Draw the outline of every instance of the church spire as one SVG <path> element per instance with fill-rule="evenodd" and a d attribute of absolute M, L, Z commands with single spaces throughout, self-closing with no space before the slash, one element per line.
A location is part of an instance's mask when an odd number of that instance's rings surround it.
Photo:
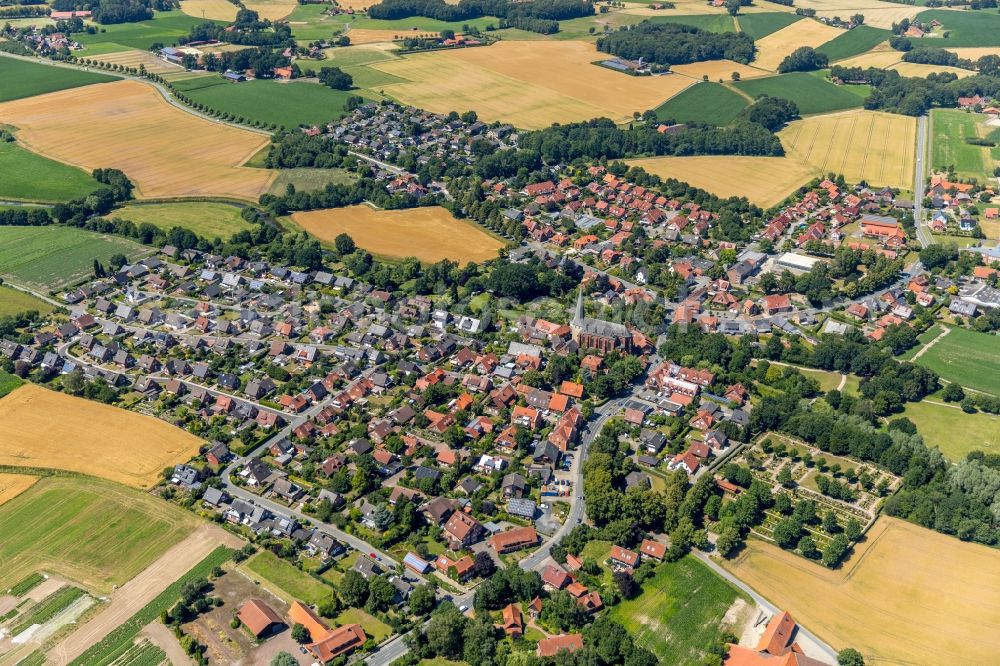
<path fill-rule="evenodd" d="M 581 325 L 585 317 L 582 284 L 579 288 L 573 322 L 577 326 Z"/>

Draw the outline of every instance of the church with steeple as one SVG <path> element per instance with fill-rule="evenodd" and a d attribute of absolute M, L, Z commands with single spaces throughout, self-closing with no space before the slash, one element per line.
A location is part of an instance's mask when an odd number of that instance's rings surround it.
<path fill-rule="evenodd" d="M 602 354 L 612 351 L 622 351 L 628 353 L 632 352 L 632 334 L 624 325 L 597 319 L 586 317 L 584 306 L 582 285 L 578 292 L 574 316 L 570 324 L 572 339 L 584 350 L 591 349 L 596 350 Z"/>

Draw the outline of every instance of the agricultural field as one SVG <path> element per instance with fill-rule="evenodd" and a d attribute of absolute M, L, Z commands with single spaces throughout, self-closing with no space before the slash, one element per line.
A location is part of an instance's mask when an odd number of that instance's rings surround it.
<path fill-rule="evenodd" d="M 0 103 L 63 90 L 118 80 L 118 78 L 108 75 L 81 71 L 73 68 L 46 65 L 5 57 L 0 59 Z M 3 122 L 11 122 L 5 117 Z"/>
<path fill-rule="evenodd" d="M 789 157 L 802 160 L 825 173 L 831 172 L 842 174 L 850 183 L 865 180 L 870 184 L 903 188 L 912 187 L 914 170 L 916 122 L 914 118 L 888 113 L 858 110 L 849 112 L 807 118 L 790 123 L 779 135 Z"/>
<path fill-rule="evenodd" d="M 865 25 L 886 30 L 890 29 L 892 24 L 900 22 L 904 18 L 913 18 L 921 11 L 921 7 L 914 5 L 906 5 L 893 3 L 880 0 L 798 0 L 794 6 L 809 9 L 816 9 L 817 16 L 829 18 L 836 17 L 846 18 L 856 13 L 862 13 L 865 17 Z"/>
<path fill-rule="evenodd" d="M 358 178 L 352 173 L 343 169 L 296 168 L 292 169 L 281 169 L 276 171 L 277 175 L 268 193 L 279 195 L 285 194 L 288 184 L 293 185 L 298 191 L 310 191 L 324 188 L 328 183 L 341 184 L 352 182 Z"/>
<path fill-rule="evenodd" d="M 964 458 L 970 451 L 978 450 L 994 454 L 1000 453 L 1000 416 L 980 412 L 973 414 L 966 414 L 955 404 L 947 404 L 926 399 L 918 403 L 907 403 L 904 410 L 900 415 L 912 420 L 928 446 L 937 446 L 946 457 L 956 462 Z"/>
<path fill-rule="evenodd" d="M 140 66 L 144 66 L 146 71 L 162 75 L 180 73 L 186 71 L 181 67 L 156 56 L 151 52 L 144 50 L 129 48 L 129 49 L 91 56 L 90 59 L 105 63 L 138 69 Z"/>
<path fill-rule="evenodd" d="M 359 91 L 339 91 L 320 84 L 308 81 L 281 82 L 273 80 L 256 80 L 239 83 L 230 82 L 219 76 L 209 76 L 175 82 L 175 87 L 196 102 L 200 102 L 211 108 L 253 121 L 272 123 L 290 128 L 329 122 L 340 118 L 346 113 L 345 104 L 350 97 L 357 96 Z M 274 104 L 279 98 L 282 103 Z"/>
<path fill-rule="evenodd" d="M 101 186 L 89 174 L 78 168 L 64 164 L 32 152 L 20 146 L 15 142 L 0 142 L 0 173 L 4 174 L 0 182 L 0 198 L 19 200 L 54 202 L 62 202 L 86 196 Z"/>
<path fill-rule="evenodd" d="M 131 260 L 150 254 L 150 250 L 122 237 L 103 235 L 70 227 L 47 226 L 43 227 L 0 227 L 0 276 L 42 290 L 53 290 L 79 281 L 92 273 L 94 258 L 105 264 L 114 254 L 123 253 Z"/>
<path fill-rule="evenodd" d="M 16 497 L 27 490 L 37 482 L 39 477 L 30 475 L 11 473 L 4 473 L 0 472 L 0 506 Z"/>
<path fill-rule="evenodd" d="M 825 79 L 825 72 L 816 72 L 806 73 L 798 72 L 738 82 L 731 84 L 754 99 L 764 94 L 791 100 L 796 103 L 801 115 L 823 114 L 862 106 L 871 89 L 865 85 L 836 85 Z"/>
<path fill-rule="evenodd" d="M 96 34 L 79 33 L 73 36 L 86 48 L 77 54 L 82 57 L 88 57 L 96 53 L 108 53 L 104 45 L 113 44 L 118 51 L 127 48 L 147 50 L 155 43 L 167 45 L 176 44 L 179 38 L 189 34 L 192 27 L 208 20 L 185 15 L 177 11 L 155 13 L 153 19 L 139 22 L 104 25 Z"/>
<path fill-rule="evenodd" d="M 956 75 L 957 78 L 963 78 L 975 75 L 974 71 L 962 68 L 939 65 L 934 65 L 915 63 L 901 62 L 888 68 L 899 72 L 901 76 L 908 77 L 925 78 L 931 74 L 942 73 L 948 73 Z"/>
<path fill-rule="evenodd" d="M 327 599 L 333 591 L 331 587 L 302 571 L 268 551 L 260 551 L 242 566 L 252 575 L 263 579 L 278 589 L 272 591 L 278 596 L 284 598 L 288 601 L 299 600 L 311 605 L 320 603 Z"/>
<path fill-rule="evenodd" d="M 771 75 L 770 72 L 729 60 L 711 60 L 681 65 L 676 65 L 671 67 L 672 72 L 700 80 L 706 75 L 709 82 L 724 82 L 732 80 L 733 73 L 738 73 L 741 79 L 747 79 Z"/>
<path fill-rule="evenodd" d="M 1000 32 L 1000 16 L 997 12 L 979 11 L 960 11 L 933 9 L 919 13 L 917 17 L 921 22 L 937 20 L 943 25 L 934 32 L 948 32 L 947 45 L 950 47 L 997 47 L 997 36 Z"/>
<path fill-rule="evenodd" d="M 677 76 L 633 77 L 591 64 L 602 57 L 591 44 L 580 42 L 502 42 L 493 46 L 413 55 L 395 60 L 371 63 L 371 68 L 406 79 L 410 82 L 383 86 L 385 93 L 403 102 L 438 112 L 475 110 L 483 121 L 502 120 L 523 128 L 536 129 L 558 122 L 578 121 L 603 116 L 619 121 L 629 120 L 634 112 L 654 108 L 693 83 L 690 78 Z"/>
<path fill-rule="evenodd" d="M 983 137 L 993 129 L 985 125 L 986 116 L 955 109 L 933 109 L 930 114 L 931 168 L 935 170 L 943 170 L 952 165 L 959 178 L 975 178 L 982 182 L 991 177 L 996 162 L 993 158 L 989 147 L 971 145 L 965 142 L 966 137 Z"/>
<path fill-rule="evenodd" d="M 58 574 L 97 592 L 105 593 L 131 579 L 192 530 L 198 524 L 193 516 L 154 497 L 97 479 L 52 476 L 40 479 L 29 488 L 0 507 L 0 560 L 5 564 L 0 570 L 0 589 L 6 589 L 29 574 L 42 570 Z"/>
<path fill-rule="evenodd" d="M 722 126 L 729 124 L 749 105 L 746 99 L 723 85 L 709 82 L 704 82 L 693 85 L 654 110 L 659 119 L 683 123 L 695 121 L 706 122 Z"/>
<path fill-rule="evenodd" d="M 738 635 L 751 610 L 750 599 L 718 576 L 693 556 L 688 556 L 676 562 L 660 564 L 654 576 L 643 583 L 642 595 L 632 600 L 622 602 L 609 611 L 609 617 L 623 625 L 641 647 L 651 650 L 664 664 L 701 663 L 706 647 L 719 638 L 724 631 L 731 630 Z M 728 627 L 723 618 L 731 608 L 743 610 L 736 613 L 738 620 Z"/>
<path fill-rule="evenodd" d="M 755 42 L 794 23 L 803 19 L 794 13 L 782 12 L 775 12 L 771 13 L 764 13 L 741 15 L 736 18 L 740 31 L 748 34 Z"/>
<path fill-rule="evenodd" d="M 208 202 L 179 202 L 158 204 L 132 204 L 116 210 L 107 217 L 128 219 L 136 224 L 148 223 L 165 230 L 178 226 L 186 228 L 203 238 L 210 239 L 219 238 L 228 239 L 235 233 L 251 229 L 255 226 L 241 218 L 241 208 L 229 204 Z"/>
<path fill-rule="evenodd" d="M 819 174 L 818 169 L 799 160 L 786 157 L 710 156 L 692 156 L 688 157 L 657 157 L 628 160 L 629 166 L 638 166 L 663 178 L 675 178 L 723 197 L 733 196 L 744 197 L 761 207 L 768 208 L 779 203 L 795 190 Z"/>
<path fill-rule="evenodd" d="M 239 167 L 269 141 L 267 136 L 202 119 L 168 104 L 154 87 L 137 81 L 119 82 L 71 90 L 0 104 L 0 117 L 19 128 L 18 139 L 26 147 L 42 155 L 90 170 L 101 167 L 114 167 L 122 170 L 135 182 L 138 197 L 223 196 L 256 201 L 270 186 L 274 174 Z"/>
<path fill-rule="evenodd" d="M 731 16 L 727 14 L 708 14 L 674 15 L 658 15 L 647 18 L 651 23 L 672 23 L 693 26 L 713 33 L 736 32 L 736 24 Z"/>
<path fill-rule="evenodd" d="M 43 315 L 51 313 L 54 309 L 52 305 L 42 300 L 24 292 L 17 290 L 7 286 L 0 285 L 0 317 L 30 311 L 36 311 Z"/>
<path fill-rule="evenodd" d="M 185 14 L 200 19 L 205 19 L 229 22 L 233 21 L 239 8 L 228 0 L 183 0 L 180 4 L 180 9 Z"/>
<path fill-rule="evenodd" d="M 941 337 L 914 362 L 935 371 L 944 379 L 958 383 L 963 386 L 1000 396 L 1000 340 L 999 336 L 953 327 L 948 334 Z"/>
<path fill-rule="evenodd" d="M 103 478 L 137 488 L 149 488 L 159 480 L 161 471 L 166 467 L 187 461 L 198 452 L 201 441 L 197 437 L 157 419 L 96 402 L 53 391 L 31 384 L 25 384 L 0 400 L 0 429 L 5 435 L 0 441 L 0 465 L 59 469 Z"/>
<path fill-rule="evenodd" d="M 974 61 L 986 55 L 1000 55 L 1000 47 L 996 46 L 990 47 L 969 47 L 951 48 L 950 46 L 945 49 L 955 54 L 962 58 L 969 59 Z"/>
<path fill-rule="evenodd" d="M 865 25 L 861 25 L 845 32 L 819 47 L 818 51 L 828 56 L 830 62 L 834 62 L 867 52 L 874 48 L 881 43 L 886 41 L 893 35 L 890 31 Z"/>
<path fill-rule="evenodd" d="M 359 246 L 379 256 L 397 258 L 414 256 L 424 262 L 433 263 L 446 258 L 464 264 L 470 261 L 484 261 L 495 257 L 503 242 L 472 222 L 456 219 L 446 209 L 439 207 L 427 207 L 405 210 L 378 210 L 366 205 L 358 205 L 344 208 L 299 212 L 294 213 L 291 218 L 294 223 L 327 244 L 332 242 L 341 233 L 348 233 Z"/>
<path fill-rule="evenodd" d="M 807 46 L 816 48 L 843 34 L 843 30 L 837 29 L 814 20 L 806 19 L 791 24 L 756 41 L 756 46 L 758 50 L 754 65 L 763 69 L 775 71 L 784 58 L 800 47 Z"/>
<path fill-rule="evenodd" d="M 873 49 L 864 53 L 851 56 L 836 63 L 845 67 L 859 67 L 865 69 L 872 67 L 885 69 L 902 62 L 902 53 L 891 48 L 886 42 L 878 45 Z"/>
<path fill-rule="evenodd" d="M 742 554 L 732 561 L 722 561 L 722 565 L 835 648 L 853 647 L 861 651 L 867 662 L 925 665 L 948 663 L 989 663 L 1000 649 L 1000 551 L 932 531 L 892 518 L 880 517 L 845 565 L 834 571 L 770 544 L 751 538 Z"/>
<path fill-rule="evenodd" d="M 15 375 L 1 371 L 0 372 L 0 398 L 8 394 L 19 387 L 25 382 Z"/>

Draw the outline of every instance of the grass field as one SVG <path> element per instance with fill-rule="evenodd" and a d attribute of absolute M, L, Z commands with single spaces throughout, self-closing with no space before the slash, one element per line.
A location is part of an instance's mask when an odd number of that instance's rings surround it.
<path fill-rule="evenodd" d="M 37 482 L 39 477 L 28 475 L 12 473 L 4 473 L 0 472 L 0 505 L 8 502 L 27 490 Z"/>
<path fill-rule="evenodd" d="M 0 429 L 5 434 L 0 440 L 0 464 L 66 470 L 104 478 L 138 488 L 148 488 L 155 484 L 165 467 L 187 461 L 198 452 L 201 441 L 197 437 L 157 419 L 99 403 L 48 390 L 32 384 L 26 384 L 0 400 Z"/>
<path fill-rule="evenodd" d="M 991 130 L 983 124 L 986 116 L 955 109 L 933 109 L 930 114 L 931 160 L 931 169 L 942 170 L 949 166 L 954 166 L 959 178 L 975 178 L 982 182 L 991 176 L 995 163 L 988 147 L 971 145 L 965 142 L 965 137 L 983 137 Z"/>
<path fill-rule="evenodd" d="M 446 209 L 439 207 L 427 207 L 403 210 L 377 210 L 366 205 L 342 208 L 293 213 L 292 219 L 296 224 L 321 240 L 330 243 L 341 233 L 348 233 L 359 246 L 379 256 L 398 258 L 414 256 L 428 264 L 447 258 L 463 264 L 470 261 L 482 261 L 495 258 L 498 250 L 503 246 L 502 242 L 471 222 L 456 219 Z"/>
<path fill-rule="evenodd" d="M 116 81 L 117 77 L 102 74 L 86 72 L 71 68 L 51 66 L 4 57 L 0 61 L 0 102 L 20 99 L 57 91 L 85 86 L 97 83 Z"/>
<path fill-rule="evenodd" d="M 784 58 L 800 47 L 807 46 L 816 48 L 841 35 L 843 31 L 810 19 L 795 22 L 756 41 L 758 52 L 753 64 L 760 68 L 775 71 Z"/>
<path fill-rule="evenodd" d="M 28 294 L 10 287 L 0 285 L 0 317 L 34 310 L 44 315 L 51 313 L 55 308 L 47 302 Z"/>
<path fill-rule="evenodd" d="M 839 35 L 821 46 L 816 50 L 828 56 L 830 63 L 869 51 L 879 44 L 889 39 L 893 35 L 890 31 L 865 25 L 861 25 Z"/>
<path fill-rule="evenodd" d="M 1000 337 L 959 328 L 953 328 L 946 336 L 939 338 L 935 344 L 918 358 L 915 362 L 936 372 L 943 378 L 949 381 L 956 382 L 963 386 L 1000 396 Z"/>
<path fill-rule="evenodd" d="M 744 197 L 760 206 L 767 208 L 779 203 L 796 189 L 818 175 L 817 169 L 799 160 L 786 157 L 707 156 L 686 157 L 659 157 L 628 160 L 629 165 L 638 166 L 663 178 L 675 178 L 723 197 L 733 196 Z"/>
<path fill-rule="evenodd" d="M 179 202 L 160 204 L 138 204 L 125 206 L 112 212 L 108 217 L 128 219 L 137 224 L 148 223 L 165 230 L 175 226 L 184 227 L 204 238 L 211 239 L 217 238 L 228 239 L 235 233 L 251 229 L 256 226 L 242 219 L 240 208 L 228 204 L 207 202 Z"/>
<path fill-rule="evenodd" d="M 0 142 L 0 173 L 4 174 L 0 181 L 0 198 L 35 201 L 62 202 L 83 197 L 101 187 L 87 172 L 34 153 L 20 146 L 15 142 Z"/>
<path fill-rule="evenodd" d="M 0 398 L 8 394 L 19 387 L 25 382 L 15 375 L 0 371 Z"/>
<path fill-rule="evenodd" d="M 933 9 L 919 13 L 917 17 L 921 22 L 937 20 L 941 22 L 942 26 L 939 31 L 948 32 L 947 47 L 997 47 L 997 36 L 1000 32 L 1000 16 L 997 12 L 977 11 L 954 11 Z"/>
<path fill-rule="evenodd" d="M 354 623 L 360 624 L 365 633 L 369 638 L 373 638 L 376 644 L 380 643 L 393 633 L 391 627 L 363 610 L 356 608 L 349 608 L 338 615 L 335 620 L 336 626 L 341 626 Z"/>
<path fill-rule="evenodd" d="M 858 110 L 843 113 L 812 117 L 790 123 L 779 135 L 789 157 L 803 160 L 825 173 L 830 172 L 842 174 L 850 183 L 865 180 L 871 185 L 889 186 L 902 188 L 911 187 L 914 169 L 916 121 L 910 117 L 879 112 Z"/>
<path fill-rule="evenodd" d="M 796 103 L 801 115 L 819 114 L 860 107 L 870 92 L 870 87 L 863 85 L 838 86 L 827 81 L 821 72 L 803 73 L 799 72 L 738 82 L 733 85 L 755 99 L 764 94 L 791 100 Z"/>
<path fill-rule="evenodd" d="M 623 602 L 609 610 L 609 616 L 624 626 L 640 646 L 650 650 L 665 664 L 700 664 L 706 648 L 728 627 L 723 627 L 723 619 L 727 611 L 738 599 L 749 603 L 749 598 L 724 581 L 693 556 L 687 556 L 679 561 L 660 565 L 655 575 L 643 583 L 643 593 L 635 599 Z"/>
<path fill-rule="evenodd" d="M 918 403 L 907 403 L 901 416 L 905 416 L 915 423 L 928 446 L 937 446 L 946 457 L 956 462 L 962 459 L 972 450 L 979 450 L 989 453 L 1000 453 L 1000 416 L 985 413 L 965 414 L 958 406 L 924 400 Z"/>
<path fill-rule="evenodd" d="M 717 83 L 703 82 L 694 85 L 655 109 L 657 117 L 662 120 L 671 120 L 681 123 L 696 121 L 712 123 L 720 126 L 729 124 L 749 105 L 744 97 Z"/>
<path fill-rule="evenodd" d="M 245 567 L 251 573 L 269 582 L 278 588 L 277 592 L 288 600 L 301 600 L 308 604 L 319 604 L 330 596 L 332 588 L 302 571 L 268 551 L 261 551 L 246 562 Z"/>
<path fill-rule="evenodd" d="M 969 543 L 892 518 L 881 517 L 868 533 L 867 539 L 844 566 L 834 572 L 771 544 L 749 539 L 745 550 L 736 560 L 722 564 L 778 607 L 789 611 L 797 620 L 835 648 L 854 647 L 863 654 L 867 663 L 927 665 L 951 663 L 991 663 L 1000 649 L 1000 551 Z"/>
<path fill-rule="evenodd" d="M 296 168 L 294 169 L 281 169 L 276 171 L 277 175 L 269 191 L 272 194 L 284 195 L 289 184 L 293 185 L 298 191 L 310 191 L 324 188 L 329 183 L 335 184 L 353 182 L 357 177 L 349 171 L 336 168 L 330 169 Z"/>
<path fill-rule="evenodd" d="M 74 283 L 91 274 L 95 257 L 105 264 L 114 254 L 121 253 L 132 259 L 148 254 L 149 250 L 129 240 L 115 236 L 107 236 L 70 227 L 49 226 L 45 227 L 0 227 L 0 276 L 34 287 L 50 290 Z"/>
<path fill-rule="evenodd" d="M 136 81 L 121 81 L 0 104 L 0 117 L 19 128 L 18 139 L 29 149 L 57 160 L 85 168 L 114 167 L 122 170 L 136 183 L 137 195 L 144 197 L 226 196 L 256 201 L 269 186 L 274 175 L 266 171 L 244 169 L 239 166 L 269 141 L 267 136 L 202 119 L 168 104 L 152 86 Z"/>
<path fill-rule="evenodd" d="M 193 27 L 203 22 L 207 19 L 191 17 L 177 11 L 170 12 L 155 12 L 154 18 L 146 21 L 105 25 L 95 34 L 78 33 L 73 36 L 87 48 L 77 54 L 81 57 L 88 57 L 100 51 L 100 46 L 109 43 L 134 49 L 147 50 L 154 44 L 174 45 L 180 37 L 188 35 Z M 91 46 L 98 47 L 93 51 L 89 50 Z"/>
<path fill-rule="evenodd" d="M 483 121 L 502 120 L 523 128 L 536 129 L 558 122 L 578 121 L 603 116 L 619 121 L 629 120 L 634 112 L 652 109 L 693 83 L 690 78 L 678 76 L 634 77 L 593 65 L 601 56 L 592 45 L 582 42 L 553 41 L 523 42 L 502 41 L 492 46 L 421 54 L 370 64 L 372 68 L 405 79 L 410 82 L 383 86 L 384 92 L 400 101 L 438 112 L 475 110 Z"/>
<path fill-rule="evenodd" d="M 357 90 L 339 91 L 320 84 L 303 81 L 289 82 L 280 82 L 273 80 L 255 80 L 237 84 L 227 81 L 219 76 L 213 76 L 176 82 L 174 86 L 196 102 L 202 103 L 213 109 L 231 113 L 251 120 L 282 125 L 288 128 L 329 122 L 344 116 L 347 98 L 359 95 Z M 281 104 L 273 103 L 280 98 Z"/>
<path fill-rule="evenodd" d="M 747 34 L 756 41 L 785 28 L 803 18 L 792 13 L 782 12 L 763 13 L 740 15 L 737 19 L 740 31 Z"/>
<path fill-rule="evenodd" d="M 4 589 L 30 573 L 42 570 L 62 575 L 90 589 L 103 593 L 131 579 L 196 526 L 196 519 L 184 511 L 151 496 L 93 478 L 47 477 L 0 507 L 0 589 Z"/>
<path fill-rule="evenodd" d="M 727 14 L 708 14 L 674 15 L 667 14 L 649 17 L 649 21 L 653 23 L 673 23 L 693 26 L 708 31 L 717 33 L 730 32 L 736 32 L 736 26 L 733 18 Z"/>

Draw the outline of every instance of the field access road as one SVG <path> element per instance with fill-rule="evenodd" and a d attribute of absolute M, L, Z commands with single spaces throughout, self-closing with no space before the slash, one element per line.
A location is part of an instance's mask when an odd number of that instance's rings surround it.
<path fill-rule="evenodd" d="M 923 211 L 923 201 L 925 194 L 925 163 L 927 152 L 928 119 L 927 114 L 917 117 L 917 138 L 914 183 L 914 207 L 913 211 L 915 228 L 918 239 L 922 247 L 926 247 L 933 242 L 925 226 Z"/>

